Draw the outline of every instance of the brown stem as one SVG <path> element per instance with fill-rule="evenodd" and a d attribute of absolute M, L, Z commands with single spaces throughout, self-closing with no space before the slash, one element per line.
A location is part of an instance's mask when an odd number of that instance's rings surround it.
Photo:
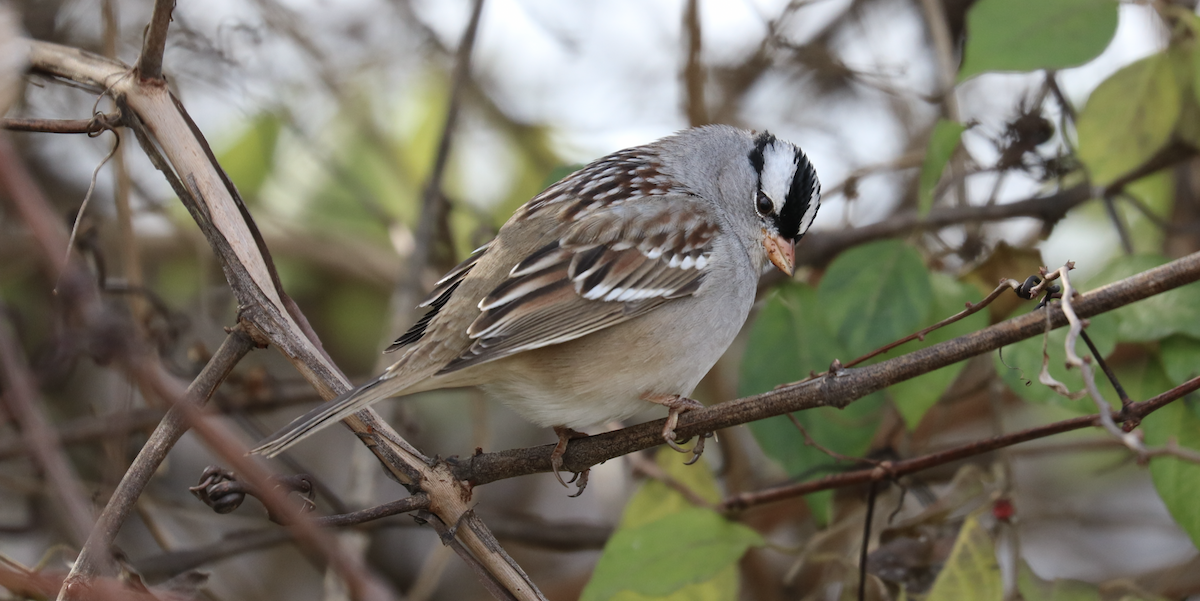
<path fill-rule="evenodd" d="M 1052 328 L 1062 327 L 1068 322 L 1060 306 L 1049 306 L 1049 317 L 1041 311 L 1032 312 L 966 335 L 866 367 L 844 370 L 837 375 L 788 386 L 769 392 L 694 410 L 681 415 L 676 430 L 681 439 L 790 412 L 822 406 L 843 407 L 854 400 L 891 385 L 966 359 L 1044 333 L 1048 321 Z M 1081 317 L 1090 317 L 1195 281 L 1200 280 L 1200 252 L 1094 290 L 1075 299 L 1074 310 Z M 665 420 L 659 420 L 573 441 L 563 457 L 563 469 L 578 471 L 616 457 L 662 444 L 661 431 Z M 553 445 L 535 447 L 482 454 L 463 459 L 449 459 L 456 478 L 478 485 L 516 476 L 550 471 L 550 456 Z"/>
<path fill-rule="evenodd" d="M 904 213 L 870 225 L 836 231 L 822 231 L 808 234 L 796 250 L 796 265 L 823 266 L 845 249 L 871 241 L 891 238 L 917 231 L 927 231 L 960 224 L 1002 220 L 1017 217 L 1034 217 L 1049 225 L 1057 222 L 1072 208 L 1092 198 L 1087 186 L 1079 185 L 1044 197 L 1039 197 L 1006 204 L 941 208 L 932 210 L 923 218 L 914 212 Z"/>
<path fill-rule="evenodd" d="M 0 127 L 7 130 L 14 131 L 69 134 L 95 134 L 105 129 L 102 123 L 96 119 L 51 119 L 29 118 L 6 118 L 0 120 Z"/>
<path fill-rule="evenodd" d="M 130 514 L 145 488 L 179 438 L 188 430 L 182 410 L 177 405 L 169 411 L 153 432 L 121 480 L 91 532 L 67 580 L 68 584 L 82 581 L 107 572 L 112 560 L 110 553 L 111 546 L 119 530 Z M 254 341 L 238 326 L 232 330 L 201 372 L 187 389 L 186 397 L 181 402 L 197 408 L 205 404 L 236 365 L 254 346 Z"/>
<path fill-rule="evenodd" d="M 54 494 L 50 496 L 73 543 L 80 544 L 86 540 L 93 523 L 93 513 L 88 494 L 62 448 L 58 444 L 53 428 L 40 403 L 33 376 L 22 352 L 5 323 L 0 323 L 0 378 L 4 383 L 3 402 L 19 427 L 24 441 Z M 5 311 L 0 304 L 0 315 Z"/>
<path fill-rule="evenodd" d="M 701 60 L 702 34 L 699 12 L 699 0 L 688 0 L 685 5 L 683 20 L 686 56 L 683 80 L 685 91 L 685 103 L 689 124 L 694 127 L 709 123 L 704 98 L 705 74 Z"/>
<path fill-rule="evenodd" d="M 144 80 L 156 80 L 162 78 L 162 68 L 167 34 L 173 10 L 175 6 L 175 0 L 156 0 L 154 6 L 151 18 L 143 42 L 143 46 L 135 68 L 140 78 Z"/>
<path fill-rule="evenodd" d="M 826 477 L 818 480 L 782 486 L 754 492 L 744 493 L 724 499 L 720 507 L 724 511 L 735 511 L 758 505 L 809 494 L 815 492 L 893 478 L 1029 441 L 1069 431 L 1100 426 L 1101 419 L 1098 415 L 1078 417 L 962 445 L 932 454 L 893 463 L 886 467 L 859 470 Z M 1126 412 L 1113 413 L 1113 420 L 1140 419 L 1160 408 L 1200 388 L 1200 376 L 1142 402 L 1132 403 Z"/>

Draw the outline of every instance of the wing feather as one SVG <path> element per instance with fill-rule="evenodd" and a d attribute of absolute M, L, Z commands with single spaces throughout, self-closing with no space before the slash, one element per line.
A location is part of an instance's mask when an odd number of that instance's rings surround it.
<path fill-rule="evenodd" d="M 511 270 L 508 276 L 479 302 L 480 315 L 468 326 L 467 334 L 473 342 L 466 352 L 447 364 L 439 373 L 443 374 L 524 351 L 572 340 L 637 317 L 671 300 L 695 294 L 711 266 L 712 241 L 719 229 L 719 223 L 708 207 L 694 198 L 678 194 L 661 196 L 641 203 L 620 203 L 579 213 L 555 239 L 522 258 Z"/>

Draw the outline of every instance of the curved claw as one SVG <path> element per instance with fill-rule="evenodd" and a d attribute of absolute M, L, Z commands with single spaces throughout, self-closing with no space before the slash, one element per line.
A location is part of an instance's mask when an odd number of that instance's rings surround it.
<path fill-rule="evenodd" d="M 699 436 L 695 445 L 691 451 L 693 457 L 684 464 L 687 465 L 693 465 L 700 459 L 704 451 L 705 445 L 705 441 L 709 438 L 713 437 L 712 431 Z"/>
<path fill-rule="evenodd" d="M 558 437 L 558 441 L 551 455 L 550 460 L 553 474 L 560 484 L 569 489 L 569 483 L 576 483 L 578 491 L 569 497 L 577 497 L 582 493 L 587 484 L 587 477 L 591 468 L 586 469 L 581 472 L 574 473 L 570 480 L 564 481 L 560 473 L 563 463 L 562 459 L 565 454 L 569 440 L 588 436 L 565 426 L 555 426 L 554 431 Z"/>
<path fill-rule="evenodd" d="M 581 496 L 588 483 L 588 477 L 590 473 L 590 468 L 588 468 L 583 471 L 576 474 L 576 478 L 571 479 L 572 483 L 578 478 L 577 487 L 577 492 L 567 496 L 570 498 L 575 498 Z"/>

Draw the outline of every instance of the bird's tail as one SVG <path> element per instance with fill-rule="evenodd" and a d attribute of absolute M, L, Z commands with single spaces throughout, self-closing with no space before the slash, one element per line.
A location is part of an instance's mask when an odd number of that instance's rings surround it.
<path fill-rule="evenodd" d="M 299 417 L 260 443 L 251 453 L 273 457 L 309 436 L 331 424 L 339 421 L 375 402 L 395 395 L 400 391 L 397 387 L 385 385 L 390 379 L 386 374 L 347 392 Z"/>

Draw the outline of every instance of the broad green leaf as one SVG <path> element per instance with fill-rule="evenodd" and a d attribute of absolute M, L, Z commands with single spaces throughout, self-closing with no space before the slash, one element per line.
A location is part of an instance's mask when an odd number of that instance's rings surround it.
<path fill-rule="evenodd" d="M 1200 374 L 1200 340 L 1188 336 L 1174 335 L 1161 340 L 1159 346 L 1159 354 L 1162 365 L 1168 378 L 1174 385 L 1178 385 Z"/>
<path fill-rule="evenodd" d="M 251 203 L 255 200 L 262 185 L 273 170 L 275 162 L 275 150 L 281 129 L 280 117 L 270 113 L 262 113 L 254 118 L 242 134 L 218 156 L 219 162 L 238 190 L 244 201 Z"/>
<path fill-rule="evenodd" d="M 1144 401 L 1173 387 L 1158 358 L 1149 353 L 1141 353 L 1121 362 L 1113 368 L 1119 382 L 1132 401 Z M 1098 387 L 1107 398 L 1117 398 L 1116 392 L 1103 372 L 1096 368 L 1096 376 Z"/>
<path fill-rule="evenodd" d="M 658 480 L 647 479 L 626 505 L 619 527 L 625 529 L 636 528 L 693 506 L 682 494 Z M 655 456 L 656 462 L 663 472 L 708 502 L 714 504 L 720 501 L 721 497 L 716 480 L 704 461 L 688 467 L 681 459 L 680 454 L 670 449 L 664 448 L 659 450 Z"/>
<path fill-rule="evenodd" d="M 1182 103 L 1180 90 L 1170 58 L 1165 53 L 1159 53 L 1128 65 L 1101 83 L 1091 95 L 1077 121 L 1078 155 L 1088 168 L 1093 185 L 1106 186 L 1145 163 L 1167 143 L 1180 117 Z"/>
<path fill-rule="evenodd" d="M 1000 569 L 995 554 L 994 544 L 990 536 L 980 523 L 977 516 L 973 514 L 965 520 L 950 555 L 929 592 L 926 601 L 1003 601 L 1003 588 Z"/>
<path fill-rule="evenodd" d="M 967 15 L 967 36 L 959 82 L 986 71 L 1031 71 L 1041 69 L 1059 69 L 1084 64 L 1099 55 L 1113 38 L 1118 22 L 1118 3 L 1112 0 L 980 0 L 971 7 Z"/>
<path fill-rule="evenodd" d="M 1118 320 L 1118 340 L 1125 342 L 1140 342 L 1158 340 L 1174 334 L 1184 334 L 1194 337 L 1200 337 L 1200 283 L 1193 283 L 1137 302 L 1112 312 Z M 1117 256 L 1098 274 L 1088 280 L 1087 285 L 1090 289 L 1123 279 L 1163 264 L 1169 261 L 1160 255 Z"/>
<path fill-rule="evenodd" d="M 958 148 L 961 136 L 966 127 L 958 122 L 940 119 L 935 125 L 932 131 L 918 181 L 918 213 L 922 216 L 926 215 L 932 206 L 934 189 L 941 178 L 947 164 L 954 152 Z"/>
<path fill-rule="evenodd" d="M 636 587 L 632 590 L 621 590 L 626 580 L 621 571 L 625 569 L 617 560 L 603 558 L 611 554 L 626 554 L 630 551 L 623 547 L 610 550 L 608 546 L 585 592 L 585 598 L 606 599 L 617 601 L 722 601 L 736 598 L 739 585 L 739 572 L 733 561 L 706 574 L 692 574 L 699 579 L 689 584 L 677 584 L 678 588 L 668 593 L 648 592 L 643 588 Z M 637 532 L 670 517 L 698 510 L 681 493 L 658 480 L 646 480 L 627 504 L 617 532 Z M 704 462 L 686 467 L 678 454 L 669 449 L 661 449 L 656 456 L 656 463 L 667 475 L 705 500 L 714 503 L 721 499 L 715 478 Z M 722 552 L 732 553 L 738 545 L 732 544 L 714 552 L 718 555 Z M 673 533 L 666 537 L 674 548 L 679 541 Z M 734 537 L 741 536 L 753 538 L 737 526 Z M 713 513 L 705 508 L 698 511 Z M 734 560 L 744 551 L 744 546 Z M 715 530 L 724 530 L 723 525 Z M 759 535 L 750 531 L 755 538 Z M 657 578 L 653 572 L 650 577 Z"/>
<path fill-rule="evenodd" d="M 959 362 L 891 386 L 888 390 L 897 409 L 910 429 L 915 428 L 923 416 L 938 400 L 959 374 L 966 363 Z M 974 287 L 957 281 L 944 274 L 935 272 L 930 274 L 934 299 L 932 315 L 927 320 L 926 327 L 964 310 L 967 302 L 977 302 L 981 299 Z M 887 355 L 889 357 L 918 350 L 980 329 L 988 325 L 987 311 L 980 311 L 950 325 L 934 331 L 927 335 L 924 341 L 914 341 L 901 346 Z"/>
<path fill-rule="evenodd" d="M 739 397 L 769 391 L 781 384 L 802 379 L 810 373 L 824 371 L 834 358 L 847 357 L 842 347 L 826 327 L 827 323 L 815 291 L 802 283 L 782 287 L 774 291 L 752 325 L 746 351 L 742 360 L 739 387 Z M 875 393 L 853 403 L 843 410 L 825 407 L 794 413 L 813 440 L 825 447 L 848 456 L 860 456 L 866 452 L 880 420 L 880 411 L 885 401 L 882 394 Z M 767 455 L 780 464 L 790 477 L 812 476 L 820 468 L 833 466 L 834 460 L 822 451 L 805 443 L 803 436 L 786 415 L 752 422 L 749 426 L 757 441 Z M 817 519 L 822 522 L 827 518 L 828 494 L 808 498 L 810 508 Z"/>
<path fill-rule="evenodd" d="M 1101 601 L 1099 590 L 1095 585 L 1079 581 L 1062 579 L 1046 582 L 1037 577 L 1027 565 L 1022 562 L 1018 577 L 1018 588 L 1025 601 Z"/>
<path fill-rule="evenodd" d="M 1150 470 L 1155 487 L 1175 521 L 1191 538 L 1194 545 L 1200 548 L 1200 492 L 1200 465 L 1169 456 L 1159 456 L 1151 459 Z M 1147 447 L 1160 447 L 1172 440 L 1180 446 L 1200 451 L 1200 420 L 1195 407 L 1188 407 L 1195 402 L 1185 398 L 1176 401 L 1146 417 L 1142 422 Z"/>
<path fill-rule="evenodd" d="M 920 255 L 913 248 L 899 241 L 882 241 L 857 247 L 841 254 L 832 262 L 820 283 L 817 296 L 830 328 L 853 358 L 896 340 L 918 329 L 930 313 L 933 299 L 929 277 Z"/>
<path fill-rule="evenodd" d="M 601 601 L 614 598 L 619 592 L 628 591 L 654 597 L 669 595 L 687 586 L 706 582 L 737 561 L 749 547 L 764 545 L 764 541 L 760 535 L 746 526 L 729 521 L 709 508 L 689 507 L 635 528 L 620 528 L 608 542 L 592 576 L 581 597 L 581 601 Z"/>
<path fill-rule="evenodd" d="M 994 357 L 995 368 L 1003 380 L 1015 394 L 1031 402 L 1048 403 L 1058 405 L 1080 414 L 1096 413 L 1095 403 L 1089 398 L 1067 399 L 1038 381 L 1042 363 L 1043 335 L 1039 335 L 1002 348 Z M 1083 381 L 1078 369 L 1066 370 L 1064 344 L 1067 331 L 1066 326 L 1050 332 L 1047 350 L 1049 357 L 1048 368 L 1051 376 L 1068 387 L 1073 392 L 1083 390 Z M 1092 317 L 1086 331 L 1105 358 L 1115 348 L 1117 320 L 1110 312 Z M 1080 357 L 1089 356 L 1090 352 L 1083 340 L 1079 339 L 1076 344 L 1076 352 Z M 1117 395 L 1105 393 L 1110 403 L 1117 403 Z M 1032 301 L 1028 301 L 1026 312 L 1036 304 Z"/>
<path fill-rule="evenodd" d="M 737 564 L 730 564 L 717 572 L 716 576 L 709 580 L 699 583 L 685 586 L 665 596 L 653 595 L 646 595 L 627 590 L 618 593 L 611 597 L 611 601 L 731 601 L 738 598 L 739 578 L 739 569 Z"/>

